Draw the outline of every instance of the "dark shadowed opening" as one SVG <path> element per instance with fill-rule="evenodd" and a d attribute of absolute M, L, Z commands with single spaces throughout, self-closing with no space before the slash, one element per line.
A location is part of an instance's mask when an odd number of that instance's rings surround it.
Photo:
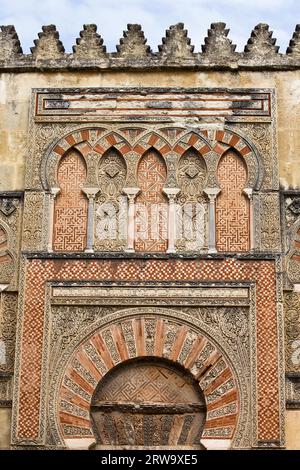
<path fill-rule="evenodd" d="M 181 366 L 165 359 L 146 357 L 127 361 L 113 368 L 99 383 L 92 398 L 91 415 L 93 430 L 96 440 L 96 448 L 106 448 L 112 446 L 148 446 L 180 446 L 198 448 L 203 448 L 200 441 L 206 418 L 206 405 L 204 395 L 197 381 L 193 378 L 192 374 Z"/>

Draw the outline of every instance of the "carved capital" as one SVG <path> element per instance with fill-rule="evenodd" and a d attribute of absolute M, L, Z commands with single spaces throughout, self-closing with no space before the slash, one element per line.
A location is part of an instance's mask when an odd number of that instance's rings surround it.
<path fill-rule="evenodd" d="M 253 189 L 251 188 L 244 188 L 243 192 L 247 195 L 250 201 L 252 200 L 253 196 Z"/>
<path fill-rule="evenodd" d="M 214 187 L 208 187 L 203 189 L 204 193 L 208 196 L 210 203 L 213 203 L 217 196 L 220 192 L 221 191 L 220 188 Z"/>
<path fill-rule="evenodd" d="M 137 188 L 133 187 L 131 188 L 123 188 L 123 193 L 127 195 L 129 202 L 131 202 L 133 203 L 136 197 L 140 192 L 140 188 Z"/>
<path fill-rule="evenodd" d="M 180 191 L 180 189 L 178 188 L 163 188 L 164 195 L 165 194 L 166 194 L 170 202 L 175 202 L 175 200 Z"/>
<path fill-rule="evenodd" d="M 83 193 L 87 196 L 89 200 L 94 200 L 95 197 L 100 191 L 101 190 L 97 187 L 83 187 L 82 189 Z"/>
<path fill-rule="evenodd" d="M 54 200 L 59 193 L 60 191 L 60 188 L 58 187 L 53 187 L 51 188 L 50 189 L 50 193 L 53 198 Z"/>

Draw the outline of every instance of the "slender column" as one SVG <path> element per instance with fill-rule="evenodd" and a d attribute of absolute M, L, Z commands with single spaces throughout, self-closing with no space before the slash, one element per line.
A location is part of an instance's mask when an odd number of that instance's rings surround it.
<path fill-rule="evenodd" d="M 54 204 L 56 196 L 58 195 L 60 191 L 60 187 L 54 187 L 50 189 L 49 212 L 49 222 L 48 239 L 48 243 L 47 248 L 48 252 L 52 252 L 53 250 L 53 241 L 54 221 Z"/>
<path fill-rule="evenodd" d="M 215 253 L 217 252 L 216 247 L 216 233 L 215 212 L 215 200 L 221 189 L 217 188 L 205 188 L 204 191 L 207 195 L 209 199 L 209 232 L 208 249 L 208 253 Z"/>
<path fill-rule="evenodd" d="M 82 190 L 86 195 L 88 198 L 88 211 L 87 232 L 87 245 L 85 251 L 86 253 L 90 253 L 94 252 L 94 203 L 95 197 L 99 191 L 99 188 L 91 187 L 87 188 L 82 188 Z"/>
<path fill-rule="evenodd" d="M 167 195 L 169 204 L 168 205 L 168 246 L 167 253 L 175 253 L 176 251 L 175 245 L 176 229 L 176 214 L 175 201 L 177 196 L 180 191 L 180 189 L 176 188 L 163 188 L 163 192 Z"/>
<path fill-rule="evenodd" d="M 243 192 L 248 196 L 250 205 L 249 217 L 250 239 L 250 250 L 253 250 L 255 247 L 254 225 L 253 203 L 253 189 L 251 188 L 245 188 Z"/>
<path fill-rule="evenodd" d="M 127 232 L 127 245 L 125 249 L 126 252 L 133 252 L 135 251 L 134 247 L 135 233 L 135 199 L 138 194 L 141 190 L 138 188 L 124 188 L 123 191 L 127 196 L 128 200 L 128 209 Z"/>

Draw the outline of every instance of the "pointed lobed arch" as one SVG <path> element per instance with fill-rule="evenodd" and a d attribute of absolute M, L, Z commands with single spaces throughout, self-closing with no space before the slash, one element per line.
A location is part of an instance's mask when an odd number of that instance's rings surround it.
<path fill-rule="evenodd" d="M 240 155 L 235 150 L 229 149 L 221 157 L 217 170 L 217 176 L 220 187 L 220 192 L 216 200 L 216 246 L 218 251 L 227 252 L 247 252 L 250 248 L 250 204 L 249 199 L 244 192 L 247 181 L 247 168 L 245 163 Z"/>
<path fill-rule="evenodd" d="M 114 130 L 110 131 L 101 127 L 96 127 L 94 128 L 83 128 L 73 131 L 51 144 L 43 158 L 41 166 L 41 179 L 44 189 L 48 189 L 55 186 L 58 165 L 61 159 L 70 148 L 75 148 L 79 150 L 83 157 L 87 160 L 88 156 L 92 152 L 102 155 L 106 150 L 113 146 L 124 156 L 131 151 L 131 147 L 125 137 Z"/>
<path fill-rule="evenodd" d="M 126 180 L 127 170 L 127 166 L 126 161 L 123 156 L 120 150 L 113 146 L 111 146 L 102 154 L 98 162 L 97 177 L 101 193 L 105 192 L 104 193 L 107 198 L 115 198 L 121 192 Z"/>
<path fill-rule="evenodd" d="M 168 142 L 165 137 L 162 136 L 156 132 L 151 132 L 143 136 L 133 147 L 133 151 L 139 155 L 143 155 L 147 151 L 152 148 L 159 152 L 163 156 L 169 153 L 172 149 L 171 145 Z"/>
<path fill-rule="evenodd" d="M 87 218 L 88 202 L 82 190 L 82 188 L 86 180 L 87 174 L 86 165 L 84 160 L 78 150 L 71 149 L 61 158 L 57 172 L 57 182 L 60 192 L 56 197 L 54 209 L 53 246 L 54 251 L 58 251 L 75 252 L 82 251 L 86 248 L 87 232 Z"/>
<path fill-rule="evenodd" d="M 146 252 L 166 252 L 168 241 L 168 202 L 163 190 L 167 177 L 167 168 L 164 160 L 161 154 L 155 148 L 149 148 L 139 160 L 137 167 L 137 180 L 140 191 L 136 198 L 136 206 L 135 229 L 136 233 L 135 240 L 135 250 Z"/>

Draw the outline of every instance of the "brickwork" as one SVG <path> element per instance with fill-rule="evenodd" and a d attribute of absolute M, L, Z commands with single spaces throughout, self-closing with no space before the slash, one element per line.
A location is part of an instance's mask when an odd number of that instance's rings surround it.
<path fill-rule="evenodd" d="M 243 192 L 246 183 L 247 175 L 245 165 L 239 156 L 234 152 L 227 152 L 222 158 L 218 167 L 217 175 L 220 186 L 221 192 L 216 201 L 216 231 L 217 247 L 218 251 L 238 252 L 249 251 L 249 246 L 250 231 L 249 222 L 249 200 Z"/>
<path fill-rule="evenodd" d="M 138 184 L 141 191 L 136 199 L 137 206 L 136 215 L 136 236 L 135 247 L 136 251 L 151 252 L 157 252 L 166 251 L 167 245 L 167 199 L 162 192 L 166 179 L 166 167 L 160 155 L 154 151 L 150 151 L 142 157 L 138 166 Z"/>
<path fill-rule="evenodd" d="M 81 189 L 86 179 L 86 170 L 84 161 L 78 152 L 74 151 L 69 151 L 63 158 L 60 163 L 58 170 L 57 180 L 60 188 L 60 194 L 56 197 L 54 219 L 54 238 L 53 246 L 55 251 L 83 251 L 86 246 L 87 214 L 87 200 Z"/>

